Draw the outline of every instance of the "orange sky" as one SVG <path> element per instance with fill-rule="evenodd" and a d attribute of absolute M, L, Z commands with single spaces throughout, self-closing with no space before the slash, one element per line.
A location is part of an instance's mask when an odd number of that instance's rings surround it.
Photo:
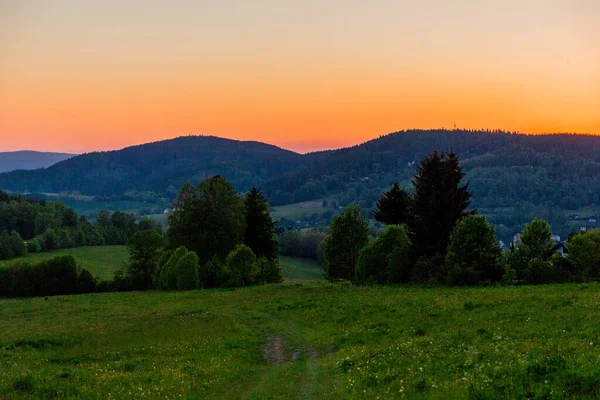
<path fill-rule="evenodd" d="M 359 1 L 353 0 L 253 1 L 109 1 L 47 0 L 43 2 L 0 0 L 0 151 L 27 149 L 79 152 L 115 148 L 188 134 L 208 134 L 246 140 L 260 140 L 302 152 L 354 144 L 400 129 L 446 127 L 507 129 L 530 133 L 557 132 L 600 133 L 600 2 L 596 0 L 488 0 Z"/>

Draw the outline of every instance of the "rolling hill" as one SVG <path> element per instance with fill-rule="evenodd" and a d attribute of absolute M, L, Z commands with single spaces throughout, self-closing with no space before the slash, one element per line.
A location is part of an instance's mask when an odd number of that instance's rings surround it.
<path fill-rule="evenodd" d="M 18 151 L 14 152 L 0 152 L 0 173 L 18 170 L 32 170 L 41 168 L 45 168 L 74 156 L 73 154 L 31 151 Z"/>
<path fill-rule="evenodd" d="M 242 192 L 255 185 L 263 189 L 273 206 L 327 200 L 329 208 L 313 214 L 302 226 L 312 226 L 328 222 L 339 207 L 355 201 L 368 213 L 382 192 L 396 180 L 410 190 L 411 179 L 421 158 L 434 150 L 455 151 L 460 157 L 473 193 L 473 205 L 498 225 L 499 236 L 506 239 L 521 229 L 522 225 L 536 216 L 548 219 L 561 235 L 580 227 L 570 224 L 567 215 L 583 209 L 590 220 L 599 220 L 600 208 L 600 137 L 563 134 L 545 135 L 526 135 L 496 131 L 440 130 L 412 130 L 392 133 L 350 148 L 311 153 L 303 155 L 263 143 L 238 141 L 206 136 L 192 136 L 131 147 L 117 151 L 92 153 L 74 157 L 45 169 L 0 173 L 0 188 L 20 192 L 61 192 L 76 191 L 86 195 L 114 198 L 134 193 L 173 199 L 179 187 L 187 180 L 196 183 L 207 177 L 218 174 L 226 176 Z"/>
<path fill-rule="evenodd" d="M 256 142 L 245 142 L 206 136 L 189 136 L 125 148 L 118 151 L 98 152 L 81 155 L 56 164 L 48 168 L 31 171 L 15 171 L 0 175 L 0 187 L 9 190 L 21 192 L 61 192 L 76 191 L 86 195 L 107 196 L 119 195 L 133 191 L 144 192 L 148 191 L 174 195 L 181 185 L 188 180 L 196 184 L 205 178 L 218 174 L 223 175 L 230 179 L 239 190 L 246 190 L 257 184 L 281 175 L 303 164 L 302 155 L 267 144 Z"/>

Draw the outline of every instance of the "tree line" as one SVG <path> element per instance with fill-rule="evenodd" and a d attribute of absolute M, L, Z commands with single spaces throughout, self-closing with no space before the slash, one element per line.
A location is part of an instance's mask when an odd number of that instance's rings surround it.
<path fill-rule="evenodd" d="M 600 279 L 600 247 L 600 230 L 572 235 L 567 248 L 553 240 L 550 225 L 542 219 L 535 219 L 525 226 L 519 241 L 503 252 L 496 236 L 495 227 L 470 207 L 469 183 L 463 183 L 464 173 L 455 154 L 433 152 L 422 160 L 412 181 L 414 195 L 395 184 L 379 198 L 373 217 L 388 227 L 374 239 L 369 238 L 369 222 L 358 206 L 352 205 L 346 208 L 342 214 L 334 218 L 329 235 L 324 242 L 324 258 L 325 276 L 330 280 L 349 280 L 358 284 L 429 283 L 455 285 L 473 285 L 499 283 L 513 284 L 517 283 L 536 284 L 560 282 L 578 282 Z"/>
<path fill-rule="evenodd" d="M 205 180 L 197 186 L 187 183 L 181 188 L 168 222 L 169 228 L 165 235 L 156 230 L 145 230 L 134 234 L 128 244 L 131 259 L 126 270 L 117 274 L 114 283 L 116 290 L 131 289 L 188 290 L 198 288 L 232 287 L 281 282 L 282 274 L 278 259 L 278 245 L 268 202 L 259 189 L 253 188 L 243 196 L 239 196 L 230 181 L 220 176 L 216 176 Z"/>
<path fill-rule="evenodd" d="M 50 202 L 40 199 L 11 195 L 0 190 L 0 260 L 5 260 L 31 253 L 83 246 L 92 246 L 109 244 L 114 245 L 126 244 L 137 231 L 161 227 L 155 221 L 145 218 L 138 221 L 134 215 L 120 212 L 101 211 L 95 221 L 91 222 L 84 216 L 80 216 L 72 209 L 59 202 Z"/>

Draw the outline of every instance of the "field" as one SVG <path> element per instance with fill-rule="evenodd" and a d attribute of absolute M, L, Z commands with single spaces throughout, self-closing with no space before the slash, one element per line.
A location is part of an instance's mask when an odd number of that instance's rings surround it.
<path fill-rule="evenodd" d="M 409 398 L 459 399 L 528 398 L 597 398 L 600 394 L 600 327 L 598 316 L 599 284 L 473 288 L 469 289 L 400 287 L 361 288 L 323 283 L 273 285 L 232 290 L 201 290 L 189 292 L 150 292 L 112 293 L 0 301 L 0 399 L 76 398 L 80 399 L 133 398 L 175 399 L 236 398 L 260 399 L 273 398 Z"/>
<path fill-rule="evenodd" d="M 128 259 L 128 253 L 125 246 L 91 246 L 69 249 L 65 249 L 48 252 L 33 254 L 29 254 L 24 257 L 4 261 L 0 261 L 0 268 L 18 260 L 26 260 L 34 263 L 51 257 L 66 255 L 71 255 L 77 260 L 78 264 L 91 272 L 93 276 L 103 279 L 112 279 L 114 272 L 118 269 L 124 269 Z M 314 260 L 310 259 L 280 256 L 280 262 L 282 267 L 284 279 L 287 282 L 323 280 L 323 270 Z"/>
<path fill-rule="evenodd" d="M 125 246 L 91 246 L 89 247 L 83 247 L 57 250 L 49 252 L 30 254 L 19 258 L 33 263 L 56 256 L 71 255 L 75 258 L 80 266 L 87 269 L 94 277 L 98 277 L 102 279 L 112 279 L 115 270 L 125 268 L 128 258 L 128 253 Z M 0 261 L 0 267 L 14 262 L 19 259 L 10 259 L 12 260 Z"/>
<path fill-rule="evenodd" d="M 323 207 L 323 201 L 326 200 L 331 204 L 331 199 L 321 199 L 317 200 L 303 202 L 280 206 L 273 207 L 272 214 L 274 219 L 279 219 L 284 218 L 293 219 L 305 217 L 309 216 L 315 213 L 322 213 L 332 207 Z"/>

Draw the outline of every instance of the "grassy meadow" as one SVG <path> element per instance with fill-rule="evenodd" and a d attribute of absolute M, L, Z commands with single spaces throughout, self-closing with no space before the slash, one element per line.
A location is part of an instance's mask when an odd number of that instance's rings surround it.
<path fill-rule="evenodd" d="M 93 277 L 98 277 L 102 279 L 112 279 L 114 272 L 118 269 L 124 269 L 128 261 L 128 252 L 126 246 L 90 246 L 69 249 L 65 249 L 48 252 L 31 254 L 21 257 L 3 261 L 0 261 L 0 267 L 10 264 L 18 260 L 25 260 L 33 263 L 57 256 L 72 255 L 81 267 L 85 268 L 92 273 Z M 284 279 L 287 282 L 323 280 L 323 270 L 314 259 L 280 256 L 280 262 L 282 267 Z"/>
<path fill-rule="evenodd" d="M 81 267 L 87 269 L 94 277 L 98 277 L 102 279 L 112 279 L 114 272 L 118 269 L 124 269 L 128 260 L 128 253 L 125 246 L 91 246 L 87 247 L 81 247 L 68 249 L 64 249 L 40 253 L 32 253 L 25 256 L 8 260 L 0 261 L 0 267 L 11 264 L 18 260 L 23 260 L 34 263 L 50 258 L 58 256 L 70 255 L 73 256 Z"/>
<path fill-rule="evenodd" d="M 72 398 L 77 399 L 208 399 L 213 398 L 270 399 L 274 398 L 441 399 L 551 398 L 564 399 L 598 398 L 600 394 L 600 325 L 598 321 L 600 290 L 599 284 L 472 288 L 356 287 L 320 282 L 272 285 L 231 290 L 200 290 L 189 292 L 145 292 L 111 293 L 0 301 L 0 399 Z"/>

